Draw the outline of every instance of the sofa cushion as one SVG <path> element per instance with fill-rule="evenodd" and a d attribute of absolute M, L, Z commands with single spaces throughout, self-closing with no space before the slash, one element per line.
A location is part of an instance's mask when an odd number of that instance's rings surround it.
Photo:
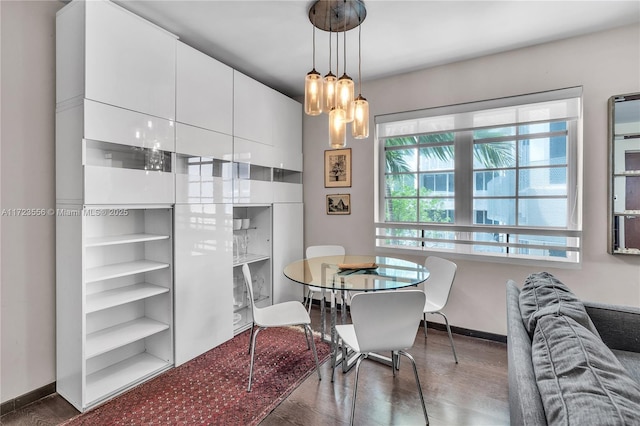
<path fill-rule="evenodd" d="M 538 319 L 546 315 L 562 315 L 569 316 L 599 337 L 599 334 L 588 315 L 583 304 L 568 287 L 548 272 L 542 272 L 531 274 L 526 280 L 523 288 L 520 293 L 520 307 L 522 319 L 525 326 L 531 337 L 533 335 Z"/>
<path fill-rule="evenodd" d="M 634 381 L 640 385 L 640 353 L 636 352 L 617 350 L 611 350 L 621 364 L 627 371 L 629 375 Z"/>
<path fill-rule="evenodd" d="M 556 315 L 548 315 L 539 318 L 532 342 L 532 361 L 548 424 L 559 425 L 625 425 L 638 424 L 638 413 L 640 413 L 640 386 L 628 376 L 627 372 L 613 354 L 599 338 L 568 316 Z"/>

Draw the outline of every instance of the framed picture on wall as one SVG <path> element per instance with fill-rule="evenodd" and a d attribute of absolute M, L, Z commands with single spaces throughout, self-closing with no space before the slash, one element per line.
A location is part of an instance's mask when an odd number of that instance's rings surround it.
<path fill-rule="evenodd" d="M 350 194 L 330 194 L 326 196 L 326 207 L 328 215 L 347 215 L 351 213 Z"/>
<path fill-rule="evenodd" d="M 325 188 L 344 187 L 351 187 L 351 148 L 344 148 L 346 149 L 326 150 L 325 153 Z"/>

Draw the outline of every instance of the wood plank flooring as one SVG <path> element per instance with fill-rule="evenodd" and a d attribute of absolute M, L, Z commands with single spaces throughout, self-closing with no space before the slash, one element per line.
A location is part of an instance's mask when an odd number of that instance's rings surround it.
<path fill-rule="evenodd" d="M 458 335 L 453 336 L 460 364 L 455 364 L 446 332 L 429 328 L 426 341 L 421 327 L 418 332 L 414 346 L 409 352 L 416 361 L 431 426 L 481 425 L 494 426 L 509 425 L 506 344 Z M 355 417 L 355 425 L 422 425 L 424 420 L 410 362 L 402 357 L 400 370 L 394 379 L 390 367 L 370 360 L 363 361 L 360 371 Z M 322 382 L 314 373 L 262 422 L 262 426 L 311 425 L 343 425 L 349 423 L 355 369 L 344 375 L 339 368 L 336 372 L 334 384 L 330 382 L 331 370 L 328 361 L 321 368 Z M 57 425 L 77 414 L 76 410 L 61 397 L 55 394 L 0 417 L 0 424 L 10 426 L 42 426 Z M 312 310 L 312 321 L 316 329 L 319 322 L 319 309 L 315 306 Z"/>

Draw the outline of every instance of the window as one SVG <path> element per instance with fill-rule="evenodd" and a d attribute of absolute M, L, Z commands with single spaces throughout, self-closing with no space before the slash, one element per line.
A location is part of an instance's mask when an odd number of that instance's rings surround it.
<path fill-rule="evenodd" d="M 554 91 L 376 117 L 380 179 L 376 216 L 377 246 L 397 249 L 439 251 L 480 255 L 579 263 L 581 228 L 579 177 L 579 132 L 581 104 L 581 87 Z"/>

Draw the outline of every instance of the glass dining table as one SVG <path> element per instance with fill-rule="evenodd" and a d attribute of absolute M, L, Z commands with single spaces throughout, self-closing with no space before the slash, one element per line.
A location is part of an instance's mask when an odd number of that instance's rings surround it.
<path fill-rule="evenodd" d="M 335 328 L 337 317 L 337 302 L 340 298 L 341 312 L 341 322 L 346 323 L 346 311 L 345 307 L 349 292 L 392 290 L 415 286 L 429 279 L 429 271 L 421 264 L 389 256 L 361 255 L 340 255 L 338 256 L 325 256 L 303 259 L 291 263 L 284 268 L 284 275 L 293 281 L 302 285 L 315 287 L 314 291 L 320 291 L 324 294 L 321 303 L 321 329 L 323 340 L 331 342 L 333 350 L 338 343 Z M 342 366 L 344 373 L 352 366 L 351 359 L 358 358 L 354 353 L 351 358 L 344 347 L 337 359 L 333 359 L 333 366 L 344 360 Z M 327 291 L 330 296 L 331 334 L 327 336 L 325 328 L 326 317 L 325 308 Z M 390 364 L 391 359 L 379 355 L 371 354 L 371 358 Z"/>

